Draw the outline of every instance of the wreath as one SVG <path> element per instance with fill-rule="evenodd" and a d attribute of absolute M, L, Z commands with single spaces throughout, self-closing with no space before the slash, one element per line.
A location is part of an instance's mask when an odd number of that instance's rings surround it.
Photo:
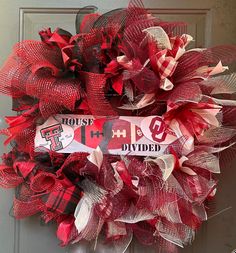
<path fill-rule="evenodd" d="M 186 34 L 186 24 L 179 22 L 166 22 L 149 14 L 140 1 L 132 0 L 127 8 L 114 10 L 102 15 L 94 13 L 86 14 L 83 8 L 76 16 L 76 36 L 60 28 L 52 32 L 50 28 L 39 32 L 42 41 L 28 40 L 16 44 L 11 54 L 0 71 L 0 92 L 13 98 L 13 111 L 17 112 L 16 116 L 5 117 L 9 127 L 1 130 L 1 134 L 8 135 L 4 145 L 11 143 L 13 149 L 8 153 L 3 155 L 0 167 L 0 186 L 6 188 L 16 188 L 13 206 L 13 212 L 16 220 L 38 214 L 45 223 L 53 222 L 57 224 L 57 234 L 62 246 L 87 241 L 95 241 L 96 252 L 101 252 L 100 247 L 109 248 L 112 244 L 117 252 L 125 252 L 134 237 L 146 245 L 154 245 L 167 252 L 173 252 L 178 248 L 191 243 L 200 224 L 207 219 L 208 204 L 216 193 L 217 180 L 216 176 L 234 155 L 236 124 L 234 118 L 236 111 L 236 102 L 233 95 L 236 91 L 236 73 L 219 75 L 229 68 L 224 64 L 229 64 L 236 60 L 236 45 L 217 46 L 210 48 L 187 49 L 193 38 Z"/>

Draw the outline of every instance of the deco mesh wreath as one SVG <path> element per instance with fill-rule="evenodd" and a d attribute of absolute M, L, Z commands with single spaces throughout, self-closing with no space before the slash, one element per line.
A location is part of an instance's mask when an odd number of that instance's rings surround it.
<path fill-rule="evenodd" d="M 83 240 L 99 242 L 101 237 L 107 248 L 109 243 L 115 245 L 117 252 L 125 252 L 134 235 L 142 244 L 155 245 L 165 252 L 175 252 L 176 245 L 182 247 L 192 241 L 196 231 L 203 221 L 207 220 L 207 204 L 215 194 L 217 181 L 215 175 L 226 162 L 232 158 L 236 132 L 236 101 L 232 99 L 236 89 L 236 74 L 216 75 L 228 69 L 222 64 L 231 64 L 236 58 L 236 46 L 217 46 L 207 49 L 185 49 L 193 38 L 185 33 L 186 27 L 183 23 L 164 22 L 148 13 L 139 1 L 132 1 L 127 8 L 115 10 L 102 15 L 78 13 L 76 21 L 77 34 L 73 36 L 68 32 L 57 28 L 53 33 L 50 28 L 39 32 L 42 41 L 24 41 L 17 44 L 0 72 L 0 92 L 13 98 L 13 109 L 18 115 L 6 117 L 9 128 L 0 131 L 8 136 L 5 144 L 11 143 L 13 147 L 12 151 L 2 157 L 3 162 L 0 168 L 0 185 L 5 188 L 17 188 L 13 205 L 14 216 L 19 219 L 34 215 L 39 213 L 45 222 L 55 221 L 58 225 L 57 234 L 63 246 Z"/>

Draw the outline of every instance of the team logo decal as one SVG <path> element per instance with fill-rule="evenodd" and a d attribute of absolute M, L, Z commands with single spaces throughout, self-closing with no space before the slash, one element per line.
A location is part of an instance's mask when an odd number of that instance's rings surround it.
<path fill-rule="evenodd" d="M 63 145 L 61 141 L 60 142 L 59 137 L 61 137 L 61 134 L 63 131 L 61 124 L 57 124 L 52 126 L 51 126 L 41 129 L 40 131 L 42 138 L 44 138 L 51 143 L 50 145 L 50 149 L 53 151 L 59 151 L 59 150 L 63 149 Z"/>
<path fill-rule="evenodd" d="M 151 116 L 143 119 L 141 123 L 141 129 L 145 137 L 152 141 L 152 142 L 164 144 L 169 144 L 176 140 L 177 138 L 174 132 L 169 129 L 167 129 L 167 127 L 164 122 L 162 118 L 158 116 Z"/>
<path fill-rule="evenodd" d="M 52 117 L 51 117 L 42 125 L 37 127 L 37 129 L 35 139 L 35 147 L 40 149 L 38 150 L 45 150 L 43 149 L 54 151 L 63 151 L 67 147 L 70 145 L 74 138 L 74 131 L 72 127 L 61 123 L 56 120 Z"/>
<path fill-rule="evenodd" d="M 152 134 L 151 135 L 153 140 L 157 142 L 162 142 L 166 139 L 167 133 L 165 131 L 165 125 L 163 121 L 160 117 L 153 117 L 149 126 L 149 129 Z"/>

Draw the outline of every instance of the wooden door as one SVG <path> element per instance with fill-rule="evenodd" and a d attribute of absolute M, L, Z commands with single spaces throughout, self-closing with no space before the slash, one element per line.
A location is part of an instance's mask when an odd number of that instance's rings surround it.
<path fill-rule="evenodd" d="M 89 5 L 96 5 L 101 13 L 113 9 L 127 6 L 129 0 L 121 0 L 117 1 L 111 0 L 41 0 L 0 0 L 0 63 L 2 64 L 10 52 L 12 47 L 18 40 L 29 39 L 38 39 L 37 32 L 41 29 L 49 26 L 53 28 L 61 27 L 74 33 L 74 25 L 75 15 L 79 8 Z M 220 44 L 228 44 L 236 42 L 236 25 L 235 21 L 236 9 L 236 0 L 176 0 L 144 0 L 145 5 L 154 14 L 166 20 L 181 20 L 189 23 L 189 32 L 195 39 L 195 46 L 199 47 Z M 79 251 L 74 248 L 60 248 L 59 243 L 55 236 L 55 228 L 52 226 L 47 226 L 40 224 L 38 217 L 31 218 L 21 221 L 15 221 L 9 214 L 12 203 L 13 191 L 0 190 L 0 253 L 7 253 L 86 253 L 90 252 L 84 244 Z M 212 217 L 203 226 L 198 233 L 194 244 L 179 252 L 192 253 L 229 253 L 236 248 L 236 208 L 235 185 L 236 174 L 235 163 L 221 174 L 215 206 L 215 210 Z M 3 116 L 11 114 L 11 99 L 1 96 L 0 101 L 0 126 L 4 127 Z M 127 252 L 139 253 L 146 252 L 155 252 L 150 248 L 146 248 L 134 242 Z M 1 145 L 0 151 L 2 153 L 8 150 Z M 4 138 L 0 137 L 1 144 Z"/>

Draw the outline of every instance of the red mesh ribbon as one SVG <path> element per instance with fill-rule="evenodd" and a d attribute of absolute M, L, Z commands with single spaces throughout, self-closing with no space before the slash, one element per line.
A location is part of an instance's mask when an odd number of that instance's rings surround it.
<path fill-rule="evenodd" d="M 13 213 L 15 218 L 18 219 L 22 219 L 27 217 L 32 216 L 40 212 L 40 211 L 43 206 L 43 202 L 39 199 L 35 199 L 24 201 L 15 198 L 13 202 Z"/>
<path fill-rule="evenodd" d="M 60 50 L 54 47 L 52 48 L 42 42 L 32 41 L 24 41 L 16 45 L 13 52 L 0 72 L 1 85 L 0 86 L 0 91 L 13 97 L 21 97 L 27 95 L 39 99 L 39 108 L 43 116 L 46 118 L 53 114 L 62 112 L 66 108 L 72 111 L 74 110 L 76 101 L 80 99 L 81 94 L 80 81 L 77 79 L 68 77 L 66 78 L 63 77 L 65 73 L 64 64 L 62 60 Z M 55 94 L 52 97 L 51 94 Z"/>
<path fill-rule="evenodd" d="M 34 197 L 34 192 L 29 188 L 27 184 L 22 184 L 22 185 L 18 187 L 16 197 L 14 198 L 13 207 L 13 212 L 14 216 L 18 219 L 20 219 L 34 215 L 38 213 L 39 213 L 43 206 L 43 204 L 42 200 L 38 197 Z"/>
<path fill-rule="evenodd" d="M 102 116 L 103 115 L 112 116 L 117 115 L 117 114 L 112 107 L 107 98 L 105 98 L 105 94 L 106 84 L 107 79 L 105 75 L 85 72 L 80 72 L 81 77 L 83 81 L 86 85 L 87 97 L 88 105 L 92 115 Z"/>
<path fill-rule="evenodd" d="M 36 193 L 49 192 L 56 188 L 57 187 L 56 183 L 56 176 L 50 173 L 44 172 L 42 172 L 38 174 L 31 179 L 30 187 L 32 191 Z M 59 186 L 58 186 L 59 188 L 61 187 Z"/>
<path fill-rule="evenodd" d="M 17 175 L 13 168 L 9 166 L 5 165 L 0 165 L 0 186 L 4 188 L 14 188 L 21 184 L 24 180 L 21 176 Z"/>

